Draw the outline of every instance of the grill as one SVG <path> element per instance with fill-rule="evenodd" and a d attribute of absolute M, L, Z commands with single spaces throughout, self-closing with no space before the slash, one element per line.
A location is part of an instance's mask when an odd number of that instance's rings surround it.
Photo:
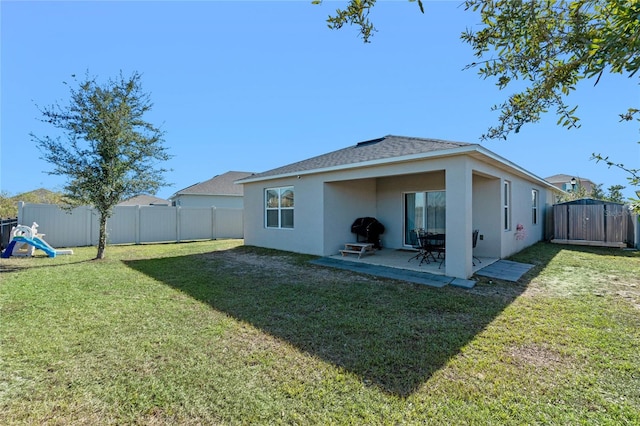
<path fill-rule="evenodd" d="M 355 220 L 351 227 L 351 232 L 356 234 L 358 242 L 363 242 L 372 243 L 377 250 L 382 248 L 380 239 L 380 235 L 384 232 L 385 228 L 383 224 L 373 217 L 363 217 Z"/>

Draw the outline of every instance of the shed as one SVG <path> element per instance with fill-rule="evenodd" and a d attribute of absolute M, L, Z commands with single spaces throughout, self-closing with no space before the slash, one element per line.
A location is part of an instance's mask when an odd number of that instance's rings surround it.
<path fill-rule="evenodd" d="M 625 204 L 587 198 L 558 203 L 553 206 L 554 238 L 550 241 L 555 243 L 625 248 L 624 247 L 635 245 L 633 216 Z"/>

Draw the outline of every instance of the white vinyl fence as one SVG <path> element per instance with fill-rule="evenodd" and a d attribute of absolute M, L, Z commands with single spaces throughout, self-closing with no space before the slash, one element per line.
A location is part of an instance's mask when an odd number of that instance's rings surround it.
<path fill-rule="evenodd" d="M 243 209 L 166 206 L 117 206 L 107 222 L 107 244 L 174 242 L 226 238 L 243 238 Z M 73 247 L 97 245 L 99 234 L 99 217 L 96 210 L 88 206 L 78 207 L 70 211 L 64 210 L 55 205 L 26 203 L 20 202 L 18 206 L 18 224 L 31 226 L 34 221 L 38 224 L 38 232 L 44 235 L 43 239 L 53 247 Z"/>

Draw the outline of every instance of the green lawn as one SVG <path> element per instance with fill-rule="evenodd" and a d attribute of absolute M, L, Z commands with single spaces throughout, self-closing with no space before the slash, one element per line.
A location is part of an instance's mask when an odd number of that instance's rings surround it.
<path fill-rule="evenodd" d="M 518 424 L 640 424 L 640 252 L 538 244 L 512 258 L 537 265 L 518 283 L 481 281 L 474 289 L 434 288 L 314 266 L 307 262 L 311 257 L 242 246 L 240 239 L 196 243 L 108 247 L 105 261 L 92 261 L 96 248 L 77 248 L 71 256 L 2 259 L 0 278 L 0 424 Z"/>

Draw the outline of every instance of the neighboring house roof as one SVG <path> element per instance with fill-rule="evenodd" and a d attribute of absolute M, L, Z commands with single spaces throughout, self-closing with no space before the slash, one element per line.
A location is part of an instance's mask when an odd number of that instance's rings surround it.
<path fill-rule="evenodd" d="M 579 177 L 579 176 L 563 174 L 558 174 L 545 178 L 546 181 L 553 184 L 570 182 L 572 178 L 578 180 L 576 181 L 584 182 L 588 182 L 592 184 L 594 183 L 590 179 Z"/>
<path fill-rule="evenodd" d="M 171 205 L 170 201 L 157 197 L 149 195 L 142 194 L 142 195 L 135 196 L 117 204 L 119 206 L 147 205 Z"/>
<path fill-rule="evenodd" d="M 215 195 L 238 196 L 243 196 L 243 189 L 242 185 L 235 184 L 235 181 L 252 175 L 252 172 L 230 171 L 223 174 L 214 176 L 214 177 L 206 181 L 194 184 L 179 191 L 172 195 L 170 199 L 174 198 L 181 195 Z"/>
<path fill-rule="evenodd" d="M 588 192 L 593 190 L 597 186 L 594 182 L 589 179 L 580 177 L 576 175 L 558 174 L 545 178 L 545 180 L 550 183 L 554 186 L 560 189 L 567 191 L 571 191 L 571 180 L 574 179 L 578 185 L 584 188 Z"/>
<path fill-rule="evenodd" d="M 281 167 L 253 175 L 240 180 L 239 183 L 247 183 L 281 177 L 355 168 L 390 163 L 463 154 L 480 154 L 518 171 L 530 178 L 550 186 L 548 182 L 484 148 L 478 144 L 474 144 L 433 139 L 388 135 L 384 137 L 358 143 L 352 146 Z"/>

